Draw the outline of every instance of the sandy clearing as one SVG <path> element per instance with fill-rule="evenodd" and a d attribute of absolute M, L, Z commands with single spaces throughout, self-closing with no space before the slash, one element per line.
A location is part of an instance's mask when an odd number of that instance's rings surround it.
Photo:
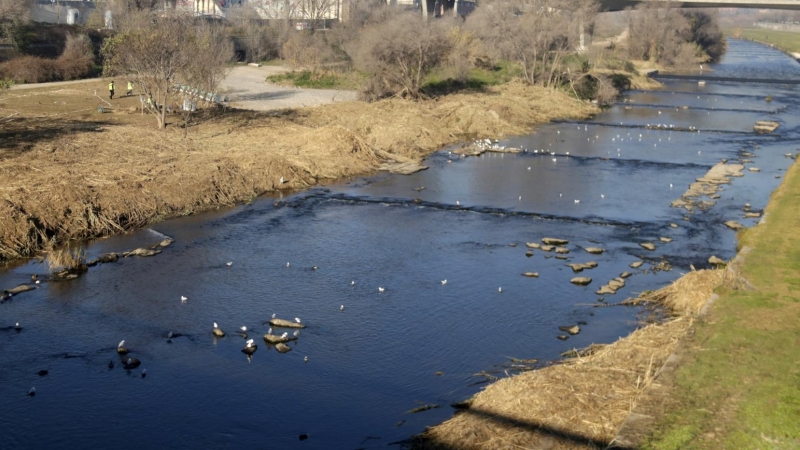
<path fill-rule="evenodd" d="M 316 89 L 304 89 L 282 86 L 265 81 L 267 76 L 288 72 L 288 68 L 284 66 L 264 66 L 260 67 L 246 66 L 236 66 L 220 85 L 220 93 L 228 95 L 230 105 L 238 108 L 259 111 L 265 111 L 279 109 L 308 107 L 343 101 L 352 101 L 357 99 L 356 91 Z"/>

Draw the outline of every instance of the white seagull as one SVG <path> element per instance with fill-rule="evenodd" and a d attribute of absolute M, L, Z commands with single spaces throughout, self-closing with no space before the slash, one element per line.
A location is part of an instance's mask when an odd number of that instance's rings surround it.
<path fill-rule="evenodd" d="M 441 284 L 444 285 L 448 284 L 447 283 L 447 281 L 448 280 L 445 279 L 441 280 Z"/>
<path fill-rule="evenodd" d="M 378 288 L 379 293 L 383 293 L 385 290 L 385 288 L 381 287 Z"/>
<path fill-rule="evenodd" d="M 353 286 L 355 285 L 355 281 L 353 280 L 350 285 Z"/>
<path fill-rule="evenodd" d="M 181 301 L 182 303 L 186 303 L 188 300 L 188 298 L 184 296 L 181 296 Z"/>
<path fill-rule="evenodd" d="M 503 292 L 502 287 L 499 287 L 498 289 L 498 293 L 502 293 Z"/>
<path fill-rule="evenodd" d="M 229 267 L 233 265 L 233 263 L 234 262 L 230 261 L 225 264 Z"/>
<path fill-rule="evenodd" d="M 301 323 L 301 319 L 296 317 L 295 319 L 294 319 L 296 323 L 300 324 Z"/>
<path fill-rule="evenodd" d="M 340 307 L 340 311 L 344 311 L 344 307 L 345 309 L 344 305 L 341 305 Z"/>

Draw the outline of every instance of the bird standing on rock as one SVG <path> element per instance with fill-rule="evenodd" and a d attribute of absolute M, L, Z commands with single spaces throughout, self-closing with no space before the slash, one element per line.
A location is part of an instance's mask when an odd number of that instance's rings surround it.
<path fill-rule="evenodd" d="M 124 347 L 125 341 L 126 340 L 123 340 L 119 342 L 117 349 L 117 353 L 124 355 L 128 353 L 129 351 L 128 349 Z"/>
<path fill-rule="evenodd" d="M 216 322 L 213 323 L 213 328 L 212 333 L 217 337 L 223 337 L 225 336 L 225 332 L 219 328 Z"/>
<path fill-rule="evenodd" d="M 242 352 L 248 355 L 252 355 L 257 350 L 257 346 L 254 343 L 254 339 L 250 339 L 246 341 L 246 345 L 242 350 Z"/>

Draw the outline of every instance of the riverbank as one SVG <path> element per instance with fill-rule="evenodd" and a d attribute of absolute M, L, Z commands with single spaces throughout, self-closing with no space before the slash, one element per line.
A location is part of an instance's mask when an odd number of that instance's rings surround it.
<path fill-rule="evenodd" d="M 732 34 L 744 39 L 764 44 L 773 47 L 782 51 L 795 59 L 800 59 L 800 33 L 791 31 L 776 30 L 760 28 L 744 28 L 742 29 L 733 30 Z"/>
<path fill-rule="evenodd" d="M 394 99 L 374 103 L 344 102 L 312 108 L 262 112 L 235 110 L 199 115 L 185 137 L 176 115 L 166 131 L 155 130 L 154 119 L 137 111 L 138 97 L 122 97 L 109 102 L 97 96 L 105 93 L 103 81 L 92 81 L 85 84 L 7 92 L 0 99 L 0 174 L 4 201 L 0 209 L 0 260 L 36 255 L 40 250 L 75 240 L 83 240 L 131 230 L 166 219 L 249 201 L 269 192 L 307 188 L 321 181 L 369 173 L 388 161 L 418 161 L 446 145 L 476 138 L 495 138 L 529 132 L 531 126 L 557 118 L 584 118 L 599 112 L 597 107 L 557 91 L 513 83 L 417 103 Z M 98 113 L 98 105 L 106 106 L 105 113 Z"/>
<path fill-rule="evenodd" d="M 473 397 L 453 418 L 415 438 L 413 449 L 440 449 L 554 448 L 563 449 L 624 448 L 680 449 L 755 448 L 794 448 L 800 445 L 798 367 L 794 344 L 800 340 L 800 311 L 794 291 L 800 282 L 800 265 L 797 261 L 799 211 L 794 206 L 800 197 L 800 167 L 793 164 L 780 188 L 775 191 L 767 209 L 768 221 L 741 234 L 741 245 L 747 248 L 727 269 L 692 271 L 664 289 L 644 295 L 632 303 L 656 302 L 676 316 L 662 323 L 648 325 L 609 345 L 592 346 L 555 365 L 499 381 Z"/>
<path fill-rule="evenodd" d="M 787 449 L 800 447 L 800 384 L 797 379 L 800 372 L 796 349 L 800 336 L 800 309 L 796 287 L 800 284 L 800 263 L 798 259 L 800 213 L 796 206 L 800 198 L 800 168 L 795 164 L 790 168 L 782 185 L 775 191 L 767 208 L 765 222 L 740 234 L 740 246 L 752 249 L 745 257 L 741 271 L 753 288 L 741 290 L 722 289 L 708 316 L 698 322 L 681 346 L 678 356 L 681 362 L 674 374 L 664 381 L 667 388 L 654 399 L 650 413 L 656 420 L 641 440 L 642 448 L 662 449 L 775 448 Z"/>

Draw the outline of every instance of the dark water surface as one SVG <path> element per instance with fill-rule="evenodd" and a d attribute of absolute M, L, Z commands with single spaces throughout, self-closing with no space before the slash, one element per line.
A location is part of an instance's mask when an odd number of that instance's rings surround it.
<path fill-rule="evenodd" d="M 636 329 L 638 308 L 596 308 L 595 290 L 642 257 L 645 269 L 665 258 L 675 270 L 655 273 L 637 270 L 622 290 L 605 300 L 611 303 L 673 281 L 692 264 L 701 268 L 710 254 L 729 259 L 735 252 L 735 235 L 721 223 L 733 219 L 752 226 L 756 220 L 742 218 L 742 206 L 762 209 L 791 161 L 783 154 L 797 152 L 799 98 L 796 86 L 745 82 L 669 81 L 661 91 L 626 93 L 631 110 L 618 105 L 591 121 L 554 123 L 500 144 L 525 147 L 529 152 L 458 159 L 444 151 L 429 157 L 430 169 L 407 177 L 383 175 L 341 183 L 285 197 L 286 205 L 278 208 L 267 198 L 250 205 L 157 224 L 152 229 L 88 244 L 88 256 L 153 244 L 168 234 L 176 242 L 155 258 L 130 258 L 97 267 L 73 282 L 47 282 L 0 305 L 0 432 L 3 448 L 208 448 L 333 449 L 384 448 L 451 416 L 450 403 L 467 398 L 481 388 L 478 372 L 495 370 L 510 357 L 554 360 L 566 349 L 614 340 Z M 743 152 L 755 153 L 752 164 L 762 170 L 733 180 L 714 207 L 683 220 L 685 213 L 668 205 L 720 159 L 740 160 Z M 784 54 L 756 44 L 732 40 L 728 54 L 710 76 L 798 79 L 800 66 Z M 272 313 L 308 324 L 288 354 L 279 354 L 262 340 Z M 568 262 L 539 251 L 527 259 L 524 244 L 548 236 L 570 239 Z M 0 287 L 12 287 L 47 269 L 34 261 L 0 273 Z M 595 280 L 587 288 L 570 285 L 571 271 L 564 263 L 597 260 L 599 267 L 583 273 Z M 143 366 L 128 372 L 122 368 L 114 348 L 122 338 Z M 259 348 L 250 362 L 240 351 L 246 342 L 234 332 L 246 325 Z M 774 135 L 758 136 L 751 132 L 754 120 L 778 120 L 782 125 Z M 560 342 L 558 326 L 587 321 L 580 334 Z M 436 403 L 444 407 L 417 414 L 406 413 L 418 405 Z M 214 321 L 229 334 L 216 340 L 210 332 Z M 601 246 L 607 251 L 598 257 L 584 252 L 586 246 Z M 656 241 L 656 252 L 641 249 L 639 242 Z M 540 272 L 539 279 L 520 276 L 524 271 Z M 647 125 L 664 124 L 667 130 L 646 130 Z M 17 321 L 25 328 L 19 333 L 8 328 Z M 675 239 L 667 245 L 657 241 L 662 235 Z M 700 133 L 669 130 L 696 127 Z M 183 334 L 168 343 L 168 332 Z M 36 397 L 25 395 L 33 385 Z"/>

